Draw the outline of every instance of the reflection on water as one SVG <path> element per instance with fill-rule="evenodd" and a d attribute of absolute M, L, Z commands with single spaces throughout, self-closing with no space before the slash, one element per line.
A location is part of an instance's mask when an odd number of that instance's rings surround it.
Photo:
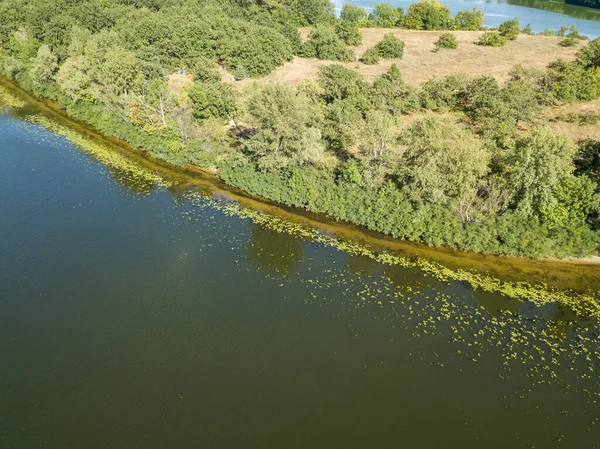
<path fill-rule="evenodd" d="M 569 4 L 558 1 L 536 0 L 506 0 L 506 3 L 510 5 L 522 6 L 540 9 L 567 16 L 587 20 L 600 21 L 600 9 L 596 9 Z"/>

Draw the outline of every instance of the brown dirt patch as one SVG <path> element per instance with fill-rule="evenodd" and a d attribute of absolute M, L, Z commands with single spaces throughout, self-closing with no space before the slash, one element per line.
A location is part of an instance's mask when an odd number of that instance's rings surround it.
<path fill-rule="evenodd" d="M 193 76 L 190 74 L 182 74 L 174 73 L 169 75 L 167 80 L 167 84 L 170 91 L 174 94 L 179 94 L 182 89 L 187 86 L 191 85 L 193 82 Z"/>
<path fill-rule="evenodd" d="M 511 69 L 518 64 L 531 68 L 543 69 L 550 62 L 559 58 L 572 61 L 579 47 L 562 47 L 558 45 L 560 38 L 554 37 L 520 35 L 516 41 L 511 41 L 504 47 L 496 48 L 479 46 L 475 44 L 483 32 L 459 31 L 453 32 L 459 41 L 458 49 L 433 52 L 435 42 L 443 32 L 372 28 L 361 30 L 363 37 L 363 44 L 356 48 L 357 57 L 361 57 L 364 52 L 381 40 L 386 33 L 392 33 L 406 43 L 404 59 L 398 60 L 383 60 L 378 65 L 369 66 L 359 62 L 345 63 L 345 66 L 358 70 L 368 81 L 372 81 L 379 75 L 386 72 L 393 63 L 397 64 L 401 71 L 406 82 L 411 85 L 417 86 L 434 76 L 443 76 L 451 74 L 463 74 L 473 76 L 487 75 L 493 76 L 501 82 L 506 80 Z M 333 63 L 333 61 L 295 58 L 293 62 L 287 63 L 263 79 L 296 85 L 302 80 L 308 78 L 316 78 L 319 67 Z M 301 36 L 306 40 L 309 29 L 300 29 Z"/>

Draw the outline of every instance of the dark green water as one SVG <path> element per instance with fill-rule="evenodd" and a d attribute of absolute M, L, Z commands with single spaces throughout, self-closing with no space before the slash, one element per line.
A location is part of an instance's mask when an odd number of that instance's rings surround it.
<path fill-rule="evenodd" d="M 597 326 L 551 304 L 541 307 L 474 290 L 459 282 L 441 282 L 414 269 L 386 266 L 305 240 L 265 229 L 245 219 L 227 215 L 214 205 L 229 201 L 222 193 L 179 184 L 164 188 L 130 170 L 104 164 L 56 134 L 15 116 L 1 115 L 0 128 L 0 449 L 127 448 L 417 448 L 600 448 L 600 349 Z"/>

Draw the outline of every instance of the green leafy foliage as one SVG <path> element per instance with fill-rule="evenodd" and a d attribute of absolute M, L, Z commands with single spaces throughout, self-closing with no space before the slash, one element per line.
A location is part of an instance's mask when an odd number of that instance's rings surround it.
<path fill-rule="evenodd" d="M 455 35 L 451 33 L 447 32 L 442 34 L 438 39 L 435 44 L 435 51 L 439 51 L 441 49 L 454 49 L 458 48 L 458 41 Z"/>
<path fill-rule="evenodd" d="M 244 143 L 244 147 L 257 161 L 259 168 L 264 171 L 277 170 L 291 165 L 295 166 L 318 162 L 322 157 L 324 148 L 321 139 L 321 132 L 317 129 L 310 126 L 312 106 L 308 98 L 302 94 L 294 91 L 289 85 L 279 84 L 267 84 L 252 95 L 249 101 L 249 110 L 256 127 L 256 133 Z"/>
<path fill-rule="evenodd" d="M 308 26 L 315 25 L 319 23 L 331 23 L 335 20 L 334 7 L 333 3 L 329 0 L 287 0 L 293 15 L 298 26 Z"/>
<path fill-rule="evenodd" d="M 508 20 L 504 22 L 499 26 L 498 31 L 500 35 L 510 40 L 516 40 L 520 33 L 519 18 Z"/>
<path fill-rule="evenodd" d="M 559 45 L 565 47 L 569 47 L 576 46 L 579 42 L 577 38 L 570 36 L 567 37 L 559 42 Z"/>
<path fill-rule="evenodd" d="M 477 43 L 478 45 L 485 46 L 500 47 L 506 45 L 507 41 L 507 38 L 497 32 L 485 32 Z"/>
<path fill-rule="evenodd" d="M 375 47 L 379 55 L 383 58 L 394 59 L 398 59 L 402 58 L 404 53 L 405 43 L 398 38 L 392 33 L 387 33 L 382 40 L 377 43 Z"/>
<path fill-rule="evenodd" d="M 386 4 L 379 4 L 374 7 L 373 12 L 369 16 L 369 20 L 373 22 L 377 27 L 389 28 L 402 26 L 403 22 L 403 10 L 400 8 L 395 8 L 390 6 Z"/>
<path fill-rule="evenodd" d="M 465 11 L 459 11 L 454 18 L 453 25 L 453 29 L 461 30 L 476 31 L 482 28 L 484 21 L 484 13 L 477 7 L 473 9 Z"/>
<path fill-rule="evenodd" d="M 368 65 L 374 65 L 379 63 L 380 61 L 380 57 L 379 52 L 376 47 L 371 47 L 373 48 L 370 48 L 365 51 L 360 59 L 361 62 Z"/>
<path fill-rule="evenodd" d="M 340 18 L 343 20 L 356 23 L 360 26 L 362 24 L 367 21 L 368 16 L 365 9 L 354 5 L 349 3 L 345 3 L 342 8 Z"/>
<path fill-rule="evenodd" d="M 337 34 L 334 27 L 327 25 L 318 25 L 311 30 L 309 41 L 305 43 L 302 52 L 303 57 L 309 57 L 313 55 L 319 59 L 347 62 L 356 60 L 354 50 L 348 48 L 342 39 Z"/>
<path fill-rule="evenodd" d="M 531 24 L 527 24 L 521 31 L 521 33 L 528 35 L 534 35 Z"/>
<path fill-rule="evenodd" d="M 4 0 L 0 2 L 1 71 L 37 94 L 55 98 L 70 115 L 92 124 L 109 136 L 119 137 L 172 164 L 214 165 L 227 183 L 286 204 L 302 207 L 397 237 L 477 251 L 533 256 L 598 254 L 600 219 L 598 211 L 598 143 L 590 141 L 575 149 L 572 140 L 537 127 L 541 106 L 600 98 L 600 39 L 585 44 L 572 62 L 556 61 L 544 70 L 514 68 L 508 82 L 501 84 L 491 77 L 470 78 L 454 75 L 428 80 L 418 89 L 405 83 L 396 64 L 369 84 L 356 70 L 337 64 L 320 67 L 317 80 L 303 80 L 297 89 L 287 85 L 249 83 L 243 93 L 236 83 L 221 83 L 218 65 L 223 65 L 238 79 L 265 75 L 297 54 L 341 61 L 355 60 L 351 46 L 360 43 L 359 26 L 402 27 L 421 29 L 481 29 L 483 16 L 477 8 L 450 17 L 446 7 L 433 1 L 420 2 L 406 12 L 381 3 L 368 18 L 363 8 L 345 5 L 340 20 L 335 19 L 331 2 L 323 0 L 243 1 L 189 0 L 131 2 L 83 0 L 78 2 L 29 0 Z M 363 55 L 363 63 L 376 63 L 379 58 L 402 58 L 405 44 L 391 33 Z M 424 109 L 448 114 L 417 120 L 403 129 L 397 117 Z M 168 76 L 183 66 L 196 78 L 191 86 L 177 87 Z M 488 45 L 505 44 L 515 23 L 487 36 Z M 310 39 L 302 45 L 296 25 L 313 25 Z M 453 47 L 451 35 L 443 34 L 438 48 Z M 564 28 L 562 34 L 579 42 L 577 30 Z M 234 128 L 225 125 L 232 118 L 242 123 Z"/>
<path fill-rule="evenodd" d="M 234 118 L 237 112 L 237 101 L 238 91 L 230 84 L 226 84 L 220 83 L 196 83 L 188 89 L 188 96 L 192 103 L 192 112 L 195 118 L 202 120 L 210 118 L 219 118 L 228 120 Z"/>
<path fill-rule="evenodd" d="M 342 20 L 336 21 L 335 29 L 336 33 L 345 44 L 351 46 L 358 46 L 362 44 L 362 35 L 360 32 L 357 22 Z"/>
<path fill-rule="evenodd" d="M 453 21 L 451 17 L 449 8 L 436 0 L 420 0 L 419 2 L 411 4 L 407 11 L 406 16 L 403 22 L 405 28 L 418 30 L 436 30 L 451 29 Z M 462 19 L 466 22 L 471 21 L 463 15 Z"/>

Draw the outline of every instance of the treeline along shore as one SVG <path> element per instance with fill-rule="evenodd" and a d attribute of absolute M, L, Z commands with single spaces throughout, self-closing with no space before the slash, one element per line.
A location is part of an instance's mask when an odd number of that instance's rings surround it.
<path fill-rule="evenodd" d="M 277 202 L 318 212 L 402 239 L 478 252 L 534 257 L 580 257 L 600 254 L 600 144 L 594 135 L 575 137 L 557 132 L 544 113 L 552 107 L 587 105 L 578 122 L 600 123 L 600 39 L 589 41 L 571 26 L 534 36 L 530 27 L 514 18 L 495 29 L 483 28 L 483 14 L 477 8 L 451 16 L 448 8 L 434 0 L 423 0 L 404 10 L 381 3 L 369 14 L 363 9 L 346 3 L 337 18 L 330 0 L 137 0 L 80 1 L 0 0 L 0 68 L 3 74 L 37 96 L 55 100 L 70 115 L 171 164 L 213 168 L 224 182 Z M 481 73 L 435 75 L 436 65 L 443 65 L 453 52 L 463 51 L 474 61 L 489 53 L 503 59 L 519 42 L 522 53 L 531 50 L 531 63 L 508 67 L 501 78 L 481 67 Z M 399 67 L 404 57 L 416 51 L 416 43 L 402 40 L 401 29 L 437 36 L 431 46 L 431 78 L 417 86 L 406 82 Z M 290 65 L 319 60 L 317 71 L 296 83 L 269 79 L 277 67 Z M 385 28 L 381 38 L 356 55 L 366 28 Z M 369 66 L 373 77 L 367 82 L 361 72 Z M 301 35 L 299 27 L 309 27 L 308 35 Z M 558 53 L 561 59 L 542 59 Z"/>

